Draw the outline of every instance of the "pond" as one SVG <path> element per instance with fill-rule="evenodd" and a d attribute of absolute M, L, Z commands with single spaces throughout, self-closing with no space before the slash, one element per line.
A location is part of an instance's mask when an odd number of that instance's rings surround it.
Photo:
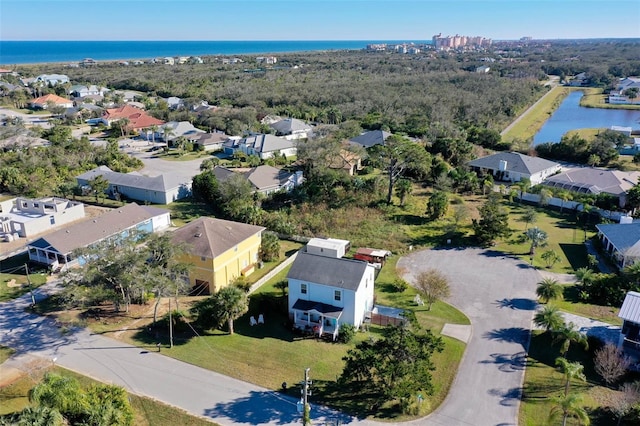
<path fill-rule="evenodd" d="M 609 128 L 612 126 L 617 126 L 632 127 L 634 131 L 640 129 L 640 110 L 589 108 L 580 106 L 580 99 L 585 94 L 581 91 L 574 91 L 569 94 L 554 113 L 545 123 L 534 137 L 533 142 L 534 146 L 542 143 L 551 142 L 559 142 L 564 134 L 571 130 L 586 128 Z"/>

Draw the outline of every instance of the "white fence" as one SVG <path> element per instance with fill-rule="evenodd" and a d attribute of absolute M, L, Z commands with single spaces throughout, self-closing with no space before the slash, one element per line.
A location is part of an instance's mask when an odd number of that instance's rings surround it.
<path fill-rule="evenodd" d="M 547 205 L 557 207 L 566 210 L 583 211 L 583 203 L 575 201 L 564 201 L 558 198 L 550 197 L 547 201 Z M 618 223 L 621 216 L 625 216 L 626 213 L 618 211 L 604 210 L 593 206 L 592 211 L 599 214 L 602 217 Z M 540 194 L 525 193 L 522 194 L 522 200 L 532 203 L 539 204 L 540 202 Z"/>
<path fill-rule="evenodd" d="M 271 271 L 261 278 L 255 283 L 250 287 L 249 294 L 253 293 L 255 291 L 265 283 L 271 279 L 294 261 L 297 256 L 298 252 L 296 252 L 285 260 Z"/>

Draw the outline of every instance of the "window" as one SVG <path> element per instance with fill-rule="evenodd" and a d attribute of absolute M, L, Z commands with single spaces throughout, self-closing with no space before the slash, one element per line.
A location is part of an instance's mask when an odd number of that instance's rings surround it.
<path fill-rule="evenodd" d="M 202 256 L 201 257 L 201 261 L 204 261 L 202 262 L 206 261 L 206 257 Z"/>
<path fill-rule="evenodd" d="M 34 203 L 33 206 L 35 208 L 39 208 L 39 203 Z"/>
<path fill-rule="evenodd" d="M 336 301 L 340 301 L 341 299 L 341 291 L 339 290 L 335 290 L 334 293 L 334 300 Z"/>
<path fill-rule="evenodd" d="M 50 224 L 54 225 L 55 223 L 55 218 L 54 216 L 50 216 Z"/>
<path fill-rule="evenodd" d="M 300 288 L 301 294 L 307 294 L 307 284 L 302 283 Z"/>

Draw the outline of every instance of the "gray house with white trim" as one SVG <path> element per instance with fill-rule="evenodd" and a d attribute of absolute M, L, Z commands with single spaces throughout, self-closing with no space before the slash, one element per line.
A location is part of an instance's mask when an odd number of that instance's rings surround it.
<path fill-rule="evenodd" d="M 344 323 L 354 325 L 357 329 L 365 320 L 365 316 L 374 308 L 374 290 L 375 268 L 366 262 L 357 260 L 322 256 L 299 251 L 287 276 L 289 289 L 288 302 L 289 315 L 295 327 L 319 336 L 328 335 L 335 341 L 340 325 Z"/>
<path fill-rule="evenodd" d="M 113 171 L 105 166 L 101 166 L 75 177 L 79 186 L 90 186 L 89 181 L 99 175 L 103 176 L 109 183 L 106 193 L 110 198 L 117 199 L 124 197 L 133 200 L 141 201 L 156 204 L 168 204 L 191 195 L 191 180 L 175 175 L 163 174 L 153 177 L 142 175 L 136 172 L 126 174 Z"/>

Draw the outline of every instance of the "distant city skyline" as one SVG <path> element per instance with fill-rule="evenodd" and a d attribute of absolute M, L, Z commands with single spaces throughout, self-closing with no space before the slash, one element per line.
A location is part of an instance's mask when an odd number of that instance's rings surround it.
<path fill-rule="evenodd" d="M 527 36 L 537 39 L 640 38 L 640 2 L 635 0 L 353 0 L 112 0 L 107 2 L 94 0 L 0 0 L 0 40 L 408 40 L 430 40 L 434 34 L 480 36 L 497 40 L 512 40 Z M 616 15 L 623 19 L 610 19 Z"/>

